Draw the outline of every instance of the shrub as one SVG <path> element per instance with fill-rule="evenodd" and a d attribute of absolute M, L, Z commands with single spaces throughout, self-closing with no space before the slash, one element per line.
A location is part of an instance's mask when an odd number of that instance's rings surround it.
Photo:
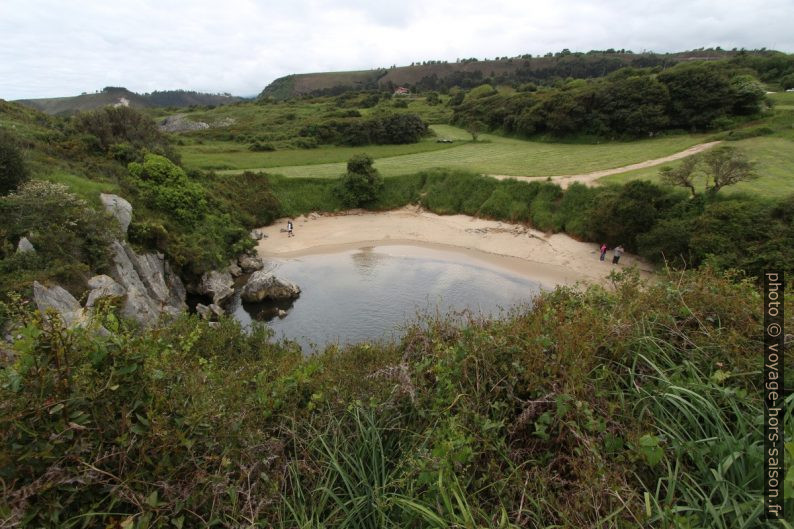
<path fill-rule="evenodd" d="M 352 157 L 347 164 L 347 173 L 340 179 L 336 192 L 344 205 L 348 207 L 358 207 L 372 203 L 377 199 L 379 193 L 383 187 L 383 181 L 378 172 L 373 166 L 374 161 L 368 154 L 361 154 Z"/>
<path fill-rule="evenodd" d="M 28 179 L 29 174 L 21 152 L 10 135 L 4 131 L 0 131 L 0 195 L 5 194 L 17 188 L 23 182 Z"/>

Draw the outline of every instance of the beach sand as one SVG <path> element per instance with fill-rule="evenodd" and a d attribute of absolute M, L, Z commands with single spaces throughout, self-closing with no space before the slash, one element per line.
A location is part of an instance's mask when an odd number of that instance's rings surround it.
<path fill-rule="evenodd" d="M 384 212 L 369 212 L 354 210 L 339 214 L 312 214 L 294 219 L 294 237 L 289 237 L 285 231 L 287 219 L 282 219 L 270 226 L 259 229 L 268 236 L 259 241 L 257 250 L 260 256 L 288 258 L 321 253 L 329 253 L 366 247 L 393 245 L 414 245 L 456 251 L 507 269 L 535 280 L 547 287 L 573 284 L 579 281 L 604 282 L 611 271 L 634 265 L 645 273 L 651 273 L 651 267 L 634 256 L 624 253 L 619 266 L 611 265 L 612 251 L 608 252 L 606 262 L 599 261 L 599 244 L 579 242 L 564 234 L 548 234 L 516 224 L 482 219 L 461 215 L 439 216 L 412 205 L 401 209 Z"/>

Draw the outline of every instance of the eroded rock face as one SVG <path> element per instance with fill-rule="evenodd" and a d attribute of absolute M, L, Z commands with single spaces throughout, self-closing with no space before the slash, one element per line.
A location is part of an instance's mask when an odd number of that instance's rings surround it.
<path fill-rule="evenodd" d="M 264 263 L 262 259 L 258 257 L 243 255 L 238 260 L 239 265 L 245 273 L 253 272 L 259 270 L 260 270 L 264 267 Z"/>
<path fill-rule="evenodd" d="M 132 218 L 132 212 L 133 208 L 129 202 L 121 197 L 113 194 L 100 193 L 100 200 L 106 210 L 115 217 L 119 224 L 123 233 L 126 235 L 128 228 Z"/>
<path fill-rule="evenodd" d="M 211 296 L 214 303 L 219 305 L 224 301 L 231 297 L 234 293 L 233 286 L 234 282 L 231 274 L 227 271 L 213 271 L 204 273 L 198 286 L 198 292 L 201 294 Z"/>
<path fill-rule="evenodd" d="M 49 309 L 56 311 L 60 315 L 67 326 L 72 326 L 80 323 L 83 319 L 83 310 L 77 300 L 67 291 L 63 288 L 57 285 L 50 287 L 45 286 L 34 280 L 33 287 L 33 295 L 34 301 L 39 311 L 43 314 Z"/>
<path fill-rule="evenodd" d="M 277 277 L 271 273 L 260 270 L 252 274 L 242 291 L 241 298 L 247 302 L 259 302 L 266 299 L 277 300 L 281 300 L 292 299 L 298 297 L 301 291 L 299 286 L 287 280 Z"/>
<path fill-rule="evenodd" d="M 97 275 L 88 280 L 88 284 L 90 290 L 86 304 L 87 308 L 93 307 L 100 299 L 111 298 L 123 298 L 126 294 L 126 289 L 110 277 L 106 275 Z"/>
<path fill-rule="evenodd" d="M 161 312 L 175 315 L 186 309 L 185 299 L 186 293 L 184 285 L 161 255 L 153 254 L 137 255 L 127 244 L 114 241 L 111 246 L 113 253 L 113 264 L 110 275 L 127 291 L 121 312 L 123 316 L 132 319 L 145 326 L 156 322 Z"/>
<path fill-rule="evenodd" d="M 243 271 L 240 266 L 239 266 L 235 260 L 231 260 L 228 266 L 227 265 L 227 270 L 232 276 L 233 277 L 238 277 L 242 275 Z"/>

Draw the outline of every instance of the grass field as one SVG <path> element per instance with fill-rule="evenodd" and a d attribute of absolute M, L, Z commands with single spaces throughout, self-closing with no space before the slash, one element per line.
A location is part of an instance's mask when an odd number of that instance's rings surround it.
<path fill-rule="evenodd" d="M 437 143 L 435 138 L 428 138 L 418 143 L 401 145 L 372 145 L 364 147 L 340 147 L 326 146 L 314 149 L 289 149 L 270 152 L 251 152 L 245 144 L 223 141 L 206 141 L 202 144 L 195 144 L 181 147 L 179 151 L 185 167 L 192 169 L 215 170 L 234 170 L 257 169 L 298 165 L 331 164 L 346 161 L 355 154 L 366 152 L 375 158 L 385 158 L 427 152 L 432 152 L 452 148 L 455 144 Z"/>
<path fill-rule="evenodd" d="M 770 137 L 757 137 L 726 144 L 743 150 L 749 158 L 757 163 L 756 172 L 761 176 L 757 180 L 740 183 L 725 189 L 725 193 L 747 192 L 771 198 L 779 197 L 794 193 L 794 142 L 782 138 Z M 619 184 L 638 179 L 658 182 L 660 166 L 654 167 L 604 177 L 599 180 L 600 183 L 614 183 Z M 700 178 L 695 184 L 701 189 L 704 181 Z M 680 162 L 665 165 L 676 167 Z"/>
<path fill-rule="evenodd" d="M 436 167 L 463 169 L 481 173 L 527 176 L 566 175 L 616 167 L 673 154 L 703 141 L 704 137 L 693 135 L 683 135 L 631 142 L 596 144 L 568 144 L 532 142 L 491 135 L 481 135 L 478 143 L 468 142 L 446 149 L 387 157 L 372 156 L 376 158 L 375 167 L 385 176 L 408 174 Z M 337 177 L 345 171 L 345 162 L 306 164 L 288 166 L 268 165 L 259 167 L 263 170 L 293 177 Z M 471 138 L 464 130 L 447 125 L 436 125 L 432 127 L 438 136 L 454 139 Z M 373 153 L 372 149 L 364 147 L 353 151 Z M 222 171 L 232 173 L 238 171 Z"/>
<path fill-rule="evenodd" d="M 726 141 L 725 145 L 732 146 L 742 150 L 750 160 L 756 162 L 756 171 L 760 177 L 754 181 L 740 183 L 725 189 L 724 193 L 750 193 L 770 198 L 777 198 L 794 193 L 794 93 L 779 92 L 769 95 L 775 103 L 775 115 L 758 122 L 748 124 L 748 128 L 764 127 L 773 131 L 770 135 L 746 138 L 738 141 Z M 603 177 L 598 182 L 619 184 L 638 179 L 658 182 L 660 166 Z M 702 179 L 695 182 L 701 189 L 703 184 Z M 680 161 L 665 165 L 676 167 Z"/>

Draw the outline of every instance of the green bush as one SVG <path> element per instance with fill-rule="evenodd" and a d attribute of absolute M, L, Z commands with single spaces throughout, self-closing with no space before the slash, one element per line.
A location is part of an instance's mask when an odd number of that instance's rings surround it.
<path fill-rule="evenodd" d="M 13 137 L 4 131 L 0 131 L 0 196 L 14 190 L 22 183 L 28 179 L 29 173 L 20 150 L 16 144 Z"/>
<path fill-rule="evenodd" d="M 340 178 L 335 192 L 345 207 L 359 207 L 368 205 L 375 202 L 384 184 L 378 172 L 373 166 L 374 160 L 367 154 L 354 155 L 348 162 L 346 174 Z"/>

